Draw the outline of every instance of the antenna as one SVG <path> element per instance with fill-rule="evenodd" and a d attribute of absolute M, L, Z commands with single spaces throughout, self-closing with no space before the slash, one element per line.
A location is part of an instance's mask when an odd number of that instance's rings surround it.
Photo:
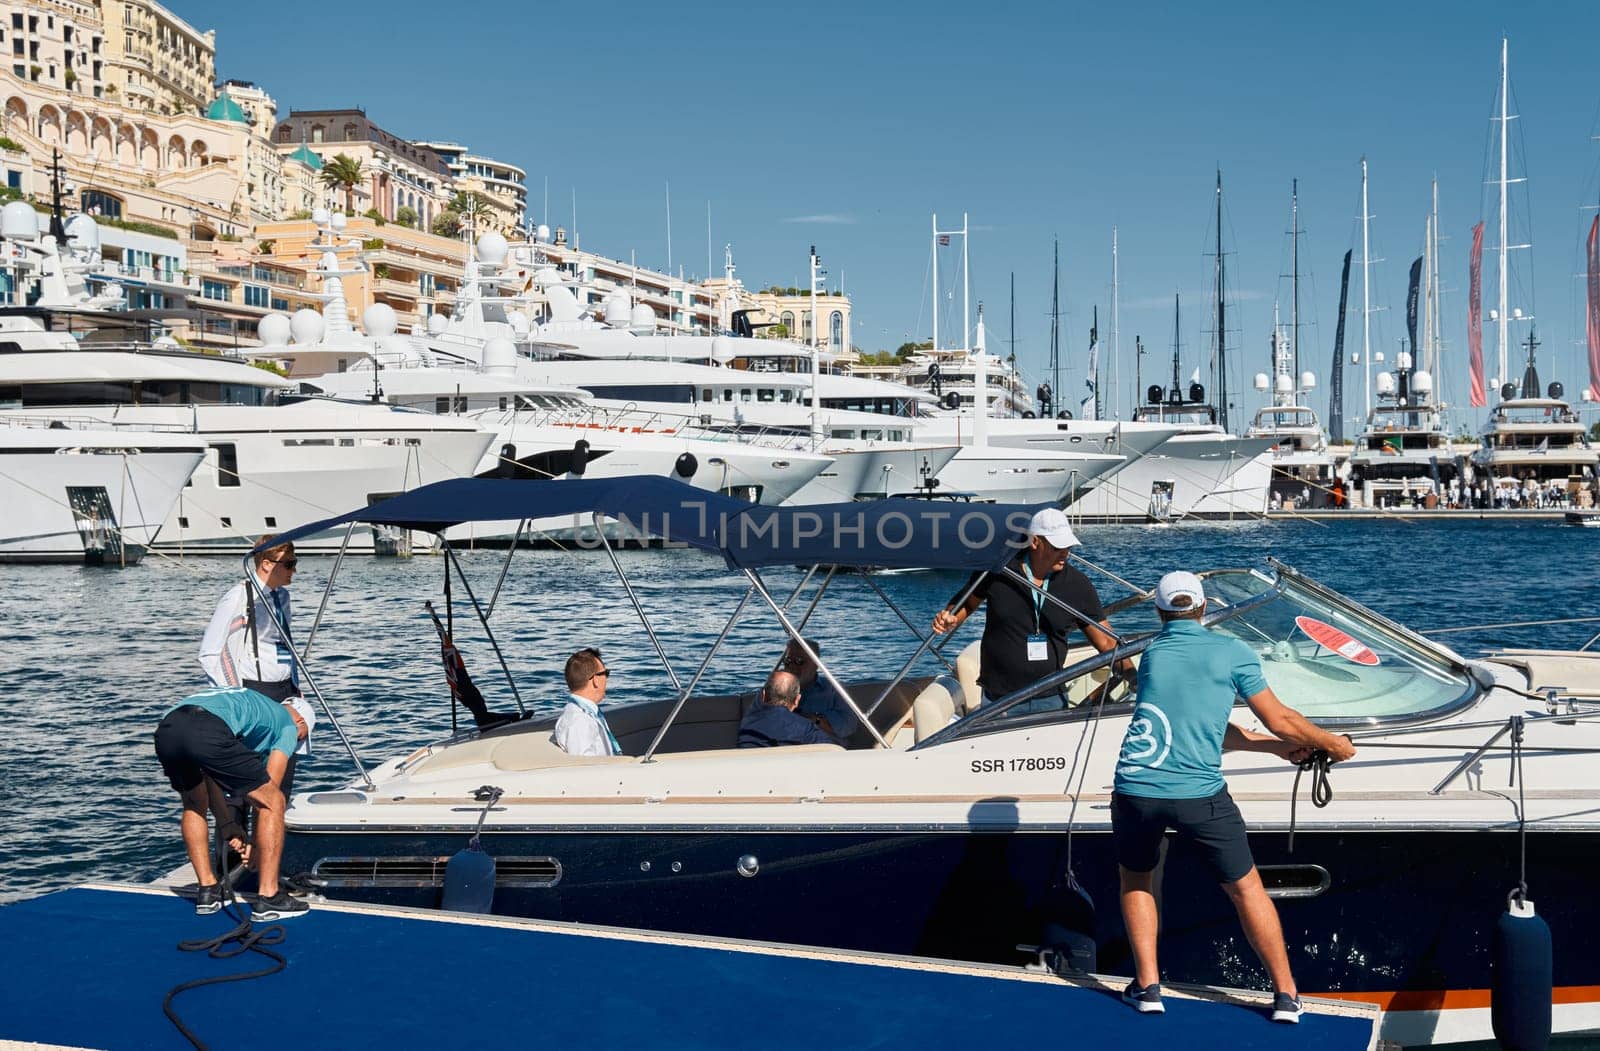
<path fill-rule="evenodd" d="M 672 248 L 671 214 L 670 191 L 670 180 L 666 180 L 665 184 L 666 224 L 666 272 L 670 278 L 673 269 Z"/>
<path fill-rule="evenodd" d="M 1051 390 L 1053 400 L 1059 399 L 1061 390 L 1060 377 L 1059 344 L 1059 240 L 1054 243 L 1050 348 L 1049 365 L 1051 373 Z"/>
<path fill-rule="evenodd" d="M 1363 155 L 1361 161 L 1361 177 L 1362 281 L 1363 289 L 1362 293 L 1363 339 L 1362 356 L 1365 379 L 1365 415 L 1371 417 L 1372 362 L 1370 338 L 1371 334 L 1370 279 L 1370 254 L 1367 161 Z"/>
<path fill-rule="evenodd" d="M 1219 168 L 1216 175 L 1216 237 L 1215 248 L 1216 304 L 1216 404 L 1218 421 L 1224 432 L 1228 427 L 1228 400 L 1226 376 L 1226 340 L 1225 261 L 1222 244 L 1223 198 L 1221 173 Z"/>
<path fill-rule="evenodd" d="M 1120 353 L 1119 308 L 1118 229 L 1114 225 L 1112 247 L 1112 295 L 1111 299 L 1112 321 L 1111 389 L 1111 404 L 1113 413 L 1120 420 L 1119 400 L 1120 396 L 1119 371 Z"/>

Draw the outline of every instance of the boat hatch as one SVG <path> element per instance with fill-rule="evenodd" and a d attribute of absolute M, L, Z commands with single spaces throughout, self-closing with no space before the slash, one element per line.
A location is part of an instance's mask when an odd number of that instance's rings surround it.
<path fill-rule="evenodd" d="M 341 888 L 414 887 L 442 887 L 449 856 L 419 855 L 375 857 L 364 856 L 323 858 L 313 866 L 313 874 L 323 886 Z M 562 877 L 562 866 L 558 860 L 544 856 L 495 856 L 495 886 L 528 888 L 555 887 Z"/>

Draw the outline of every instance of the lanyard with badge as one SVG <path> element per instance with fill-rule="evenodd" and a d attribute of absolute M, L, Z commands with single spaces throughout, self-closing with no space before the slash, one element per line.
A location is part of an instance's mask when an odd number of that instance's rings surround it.
<path fill-rule="evenodd" d="M 1041 629 L 1041 617 L 1047 591 L 1053 575 L 1046 575 L 1042 587 L 1033 587 L 1029 589 L 1033 605 L 1035 631 L 1027 637 L 1027 658 L 1028 662 L 1043 661 L 1049 659 L 1048 636 Z"/>

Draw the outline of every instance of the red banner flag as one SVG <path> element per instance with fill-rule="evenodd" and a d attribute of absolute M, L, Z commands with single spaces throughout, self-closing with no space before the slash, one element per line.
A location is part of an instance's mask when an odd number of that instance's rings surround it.
<path fill-rule="evenodd" d="M 1473 408 L 1487 406 L 1484 377 L 1482 351 L 1481 306 L 1481 272 L 1484 223 L 1480 221 L 1472 230 L 1472 244 L 1469 277 L 1469 350 L 1470 404 Z"/>
<path fill-rule="evenodd" d="M 1589 358 L 1589 381 L 1588 396 L 1594 400 L 1600 401 L 1600 215 L 1592 223 L 1587 243 L 1587 339 Z"/>

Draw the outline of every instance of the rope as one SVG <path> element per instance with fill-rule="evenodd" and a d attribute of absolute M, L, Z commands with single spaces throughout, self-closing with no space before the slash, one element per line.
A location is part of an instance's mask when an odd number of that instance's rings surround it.
<path fill-rule="evenodd" d="M 179 941 L 177 949 L 183 952 L 204 951 L 211 959 L 228 959 L 253 952 L 272 961 L 268 966 L 256 970 L 196 979 L 174 986 L 164 997 L 162 1008 L 165 1015 L 197 1051 L 209 1051 L 208 1047 L 181 1018 L 172 1004 L 178 995 L 196 988 L 263 978 L 283 970 L 287 965 L 286 957 L 268 947 L 282 944 L 287 934 L 280 923 L 256 929 L 249 918 L 236 911 L 239 901 L 233 890 L 230 873 L 226 866 L 226 842 L 220 834 L 216 838 L 216 860 L 224 913 L 237 924 L 232 930 L 212 938 Z"/>
<path fill-rule="evenodd" d="M 1519 882 L 1511 897 L 1520 903 L 1526 900 L 1527 894 L 1526 869 L 1526 812 L 1524 792 L 1525 779 L 1522 775 L 1522 766 L 1524 735 L 1524 718 L 1519 715 L 1510 716 L 1511 730 L 1511 778 L 1518 792 L 1517 810 L 1519 843 Z"/>
<path fill-rule="evenodd" d="M 1308 771 L 1312 773 L 1311 788 L 1311 801 L 1317 809 L 1325 808 L 1332 801 L 1333 795 L 1329 773 L 1331 758 L 1325 750 L 1316 749 L 1304 760 L 1297 764 L 1297 769 L 1291 793 L 1290 823 L 1287 847 L 1288 853 L 1293 854 L 1297 820 L 1297 804 L 1301 777 Z"/>

